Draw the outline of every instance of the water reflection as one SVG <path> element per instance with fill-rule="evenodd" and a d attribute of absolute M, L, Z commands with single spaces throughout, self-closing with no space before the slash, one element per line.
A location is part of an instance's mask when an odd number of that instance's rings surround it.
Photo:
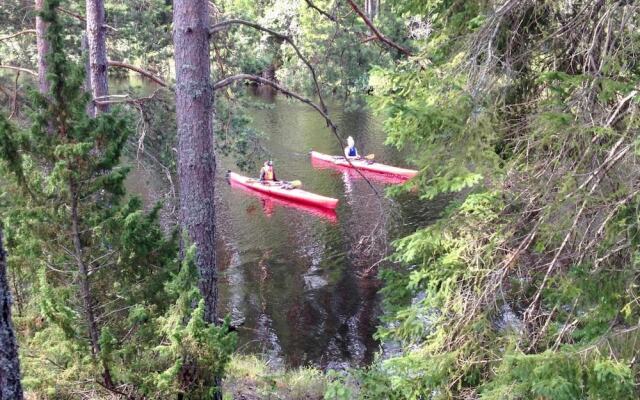
<path fill-rule="evenodd" d="M 341 154 L 342 150 L 320 116 L 305 105 L 289 101 L 279 96 L 264 95 L 261 99 L 274 105 L 271 109 L 252 110 L 253 126 L 266 134 L 265 148 L 270 151 L 279 178 L 289 180 L 300 179 L 306 190 L 340 199 L 337 212 L 330 216 L 258 194 L 229 186 L 223 176 L 227 170 L 237 170 L 233 158 L 220 158 L 216 182 L 217 210 L 218 261 L 220 272 L 220 312 L 230 314 L 233 320 L 243 319 L 246 323 L 239 331 L 241 351 L 263 353 L 274 364 L 295 366 L 311 363 L 324 367 L 336 368 L 369 362 L 379 347 L 373 338 L 380 309 L 375 267 L 387 253 L 389 239 L 411 231 L 437 217 L 443 205 L 419 202 L 411 193 L 395 202 L 382 199 L 371 190 L 368 182 L 352 170 L 316 167 L 312 164 L 308 153 L 312 149 L 329 154 Z M 377 160 L 404 167 L 402 155 L 382 145 L 384 136 L 377 121 L 364 111 L 345 112 L 336 104 L 328 110 L 345 136 L 353 135 L 362 154 L 375 153 Z M 391 182 L 373 177 L 369 180 L 380 194 Z M 156 179 L 138 175 L 138 179 L 166 181 L 163 171 L 158 171 Z M 133 177 L 129 187 L 144 186 Z"/>

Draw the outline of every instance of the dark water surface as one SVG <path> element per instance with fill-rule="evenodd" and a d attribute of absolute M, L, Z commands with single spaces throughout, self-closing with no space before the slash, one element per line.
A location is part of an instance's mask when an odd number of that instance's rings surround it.
<path fill-rule="evenodd" d="M 278 179 L 303 181 L 303 189 L 340 199 L 335 215 L 325 215 L 260 196 L 228 185 L 224 175 L 227 170 L 239 171 L 232 158 L 218 159 L 217 194 L 218 263 L 220 272 L 220 310 L 235 320 L 245 320 L 244 326 L 239 330 L 240 352 L 262 353 L 272 364 L 292 366 L 312 364 L 325 368 L 367 364 L 380 346 L 373 338 L 380 312 L 379 283 L 375 278 L 375 267 L 389 250 L 390 241 L 432 221 L 442 210 L 443 204 L 421 202 L 409 194 L 393 202 L 380 198 L 389 183 L 367 174 L 378 194 L 358 175 L 347 170 L 321 169 L 311 163 L 308 152 L 312 149 L 330 154 L 341 154 L 340 146 L 319 115 L 306 105 L 288 100 L 281 96 L 262 94 L 259 99 L 273 106 L 269 109 L 256 109 L 251 112 L 254 127 L 266 134 L 264 147 L 271 153 Z M 398 166 L 407 166 L 400 154 L 383 144 L 384 138 L 380 123 L 365 111 L 345 112 L 341 106 L 335 104 L 329 111 L 344 137 L 352 134 L 361 153 L 375 153 L 376 159 Z M 133 173 L 134 187 L 149 186 L 150 177 L 139 172 Z M 143 179 L 147 181 L 143 186 L 134 181 Z"/>

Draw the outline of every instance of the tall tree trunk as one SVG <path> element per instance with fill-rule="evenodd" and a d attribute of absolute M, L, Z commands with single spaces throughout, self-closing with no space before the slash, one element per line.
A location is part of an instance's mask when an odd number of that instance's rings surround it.
<path fill-rule="evenodd" d="M 205 303 L 205 321 L 211 324 L 217 323 L 217 278 L 215 248 L 215 211 L 214 188 L 216 164 L 213 143 L 212 118 L 213 106 L 213 92 L 210 76 L 209 22 L 207 0 L 175 0 L 174 5 L 174 38 L 176 81 L 176 105 L 178 136 L 178 173 L 182 224 L 196 248 L 196 263 L 199 273 L 199 288 Z M 213 400 L 222 400 L 221 377 L 215 376 L 213 384 L 218 388 Z"/>
<path fill-rule="evenodd" d="M 92 355 L 96 360 L 100 355 L 99 330 L 95 316 L 94 309 L 94 304 L 90 281 L 88 268 L 84 260 L 84 252 L 80 234 L 78 208 L 78 196 L 79 196 L 77 184 L 71 179 L 69 186 L 70 192 L 72 199 L 71 209 L 72 237 L 74 248 L 74 256 L 78 268 L 80 285 L 80 292 L 83 304 L 85 318 L 88 328 L 91 346 Z M 108 365 L 103 360 L 103 379 L 105 387 L 112 389 L 114 385 Z"/>
<path fill-rule="evenodd" d="M 49 44 L 46 38 L 47 25 L 38 14 L 36 17 L 36 34 L 37 48 L 38 70 L 39 92 L 45 96 L 49 91 L 49 83 L 46 76 L 47 72 L 47 67 L 46 56 L 49 50 Z M 41 12 L 44 0 L 35 0 L 35 8 L 37 13 Z"/>
<path fill-rule="evenodd" d="M 176 83 L 176 105 L 178 136 L 178 167 L 181 213 L 182 223 L 196 247 L 196 262 L 200 277 L 200 290 L 205 301 L 205 320 L 210 323 L 216 323 L 217 287 L 217 280 L 215 250 L 215 212 L 214 195 L 215 161 L 212 126 L 212 89 L 210 78 L 209 35 L 208 5 L 206 0 L 175 0 L 174 5 L 174 36 Z"/>
<path fill-rule="evenodd" d="M 23 398 L 23 394 L 20 379 L 19 361 L 16 340 L 11 318 L 11 297 L 7 277 L 7 273 L 6 254 L 3 247 L 3 241 L 2 230 L 0 227 L 0 400 L 18 400 Z"/>
<path fill-rule="evenodd" d="M 107 74 L 108 63 L 106 49 L 106 38 L 105 15 L 104 4 L 103 0 L 86 0 L 86 31 L 89 49 L 90 79 L 93 99 L 108 95 L 108 72 Z M 109 104 L 94 104 L 92 115 L 96 113 L 105 112 L 109 111 Z"/>

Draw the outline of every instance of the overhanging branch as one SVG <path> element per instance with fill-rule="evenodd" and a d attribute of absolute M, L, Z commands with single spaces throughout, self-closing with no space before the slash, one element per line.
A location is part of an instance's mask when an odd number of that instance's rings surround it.
<path fill-rule="evenodd" d="M 0 68 L 9 69 L 13 70 L 27 73 L 33 76 L 37 76 L 37 74 L 35 71 L 25 68 L 7 65 L 0 65 Z"/>
<path fill-rule="evenodd" d="M 385 36 L 378 30 L 370 19 L 366 15 L 358 5 L 352 0 L 347 0 L 351 7 L 365 23 L 376 37 L 388 46 L 396 49 L 402 53 L 408 56 L 412 56 L 412 52 L 408 49 L 404 47 L 399 45 L 391 40 Z"/>
<path fill-rule="evenodd" d="M 26 29 L 6 36 L 0 37 L 0 41 L 4 41 L 21 35 L 26 34 L 36 34 L 36 31 L 33 29 Z"/>
<path fill-rule="evenodd" d="M 249 21 L 238 19 L 231 19 L 216 24 L 211 27 L 210 33 L 214 34 L 234 24 L 247 26 L 268 33 L 277 38 L 285 41 L 291 45 L 300 59 L 306 64 L 311 73 L 319 100 L 322 111 L 326 113 L 327 109 L 323 99 L 315 70 L 309 61 L 304 57 L 299 49 L 292 39 L 288 36 L 280 33 L 268 28 L 264 27 L 259 24 Z"/>
<path fill-rule="evenodd" d="M 136 72 L 153 81 L 163 87 L 169 86 L 160 78 L 156 76 L 152 73 L 148 71 L 123 62 L 109 60 L 107 64 L 111 67 L 118 67 L 128 69 Z"/>

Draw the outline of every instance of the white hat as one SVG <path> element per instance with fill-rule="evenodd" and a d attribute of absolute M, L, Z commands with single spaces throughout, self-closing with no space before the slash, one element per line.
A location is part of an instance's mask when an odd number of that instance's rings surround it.
<path fill-rule="evenodd" d="M 349 147 L 353 147 L 355 143 L 355 142 L 352 136 L 350 136 L 347 138 L 347 142 L 349 146 Z"/>

